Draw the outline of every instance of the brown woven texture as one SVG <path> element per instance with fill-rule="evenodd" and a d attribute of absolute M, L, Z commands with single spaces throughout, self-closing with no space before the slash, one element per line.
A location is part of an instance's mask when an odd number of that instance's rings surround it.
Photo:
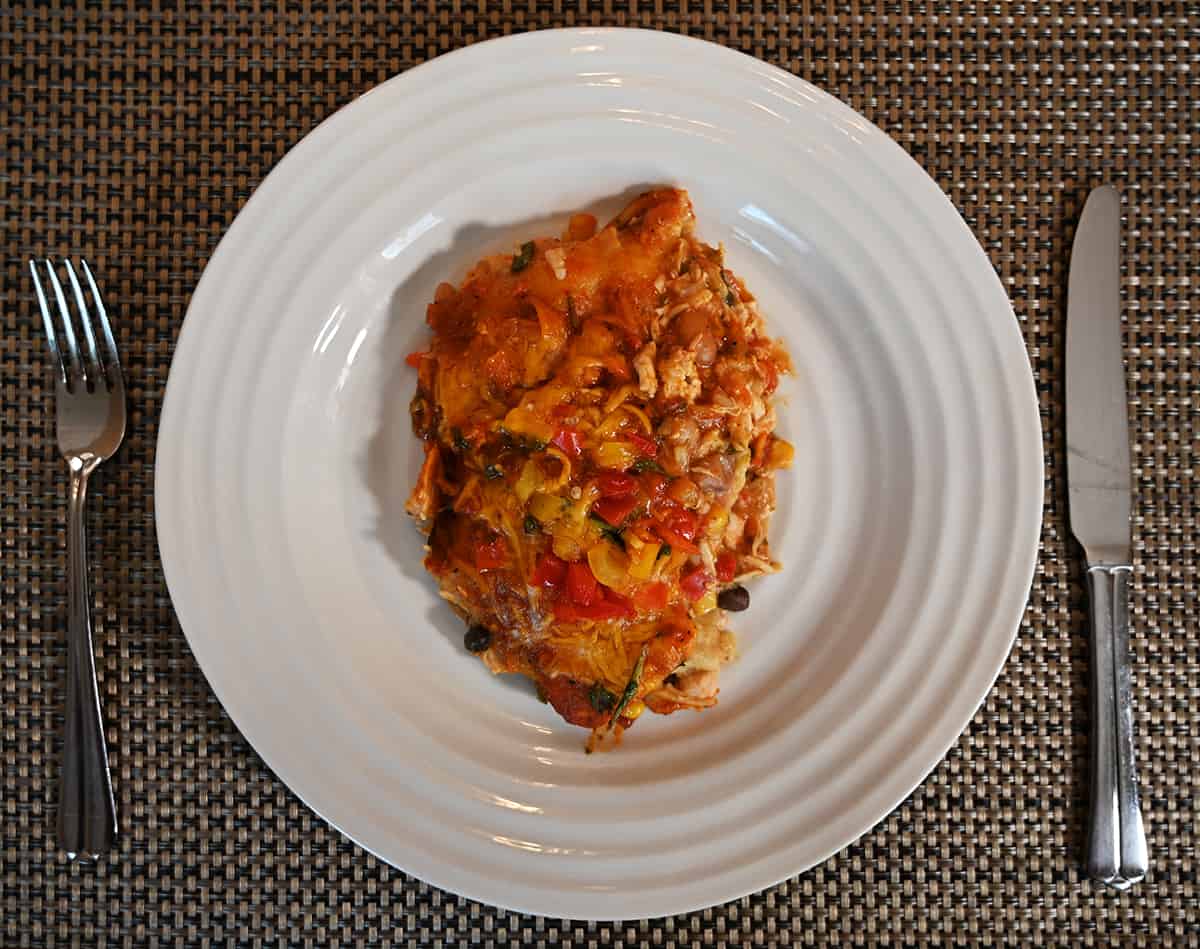
<path fill-rule="evenodd" d="M 1196 945 L 1200 922 L 1197 868 L 1200 683 L 1197 455 L 1200 205 L 1193 165 L 1200 156 L 1200 18 L 1185 3 L 830 3 L 827 7 L 718 0 L 468 2 L 149 4 L 12 5 L 0 3 L 0 312 L 3 316 L 2 591 L 0 645 L 3 762 L 0 945 L 163 944 L 662 946 L 935 944 Z M 694 34 L 740 49 L 822 86 L 886 129 L 938 182 L 974 230 L 1007 287 L 1027 341 L 1045 428 L 1046 502 L 1040 561 L 1020 636 L 996 687 L 948 757 L 899 809 L 857 843 L 813 870 L 750 898 L 687 916 L 634 922 L 584 923 L 506 913 L 441 892 L 370 857 L 310 813 L 266 768 L 216 702 L 177 625 L 157 558 L 152 499 L 155 430 L 174 341 L 204 262 L 246 198 L 286 150 L 330 113 L 373 85 L 430 57 L 478 40 L 533 27 L 633 24 Z M 1092 885 L 1081 872 L 1088 747 L 1086 616 L 1079 561 L 1066 526 L 1062 383 L 1066 269 L 1073 226 L 1089 187 L 1115 181 L 1125 198 L 1127 355 L 1135 470 L 1135 675 L 1142 792 L 1153 866 L 1147 880 L 1125 894 Z M 44 350 L 25 258 L 85 253 L 96 266 L 117 323 L 133 411 L 125 448 L 95 479 L 91 513 L 97 662 L 122 827 L 118 849 L 98 866 L 72 865 L 54 845 L 55 789 L 64 672 L 65 472 L 56 451 Z"/>

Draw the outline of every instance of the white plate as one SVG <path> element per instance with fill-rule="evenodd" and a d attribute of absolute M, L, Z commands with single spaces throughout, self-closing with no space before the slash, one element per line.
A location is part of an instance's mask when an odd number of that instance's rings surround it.
<path fill-rule="evenodd" d="M 933 768 L 970 720 L 1008 654 L 1032 577 L 1041 511 L 1041 440 L 1034 387 L 1017 323 L 990 263 L 941 191 L 901 149 L 860 115 L 806 83 L 740 54 L 678 36 L 626 30 L 532 33 L 472 47 L 405 73 L 338 112 L 295 147 L 255 192 L 214 254 L 193 297 L 172 366 L 157 445 L 156 512 L 161 553 L 173 601 L 194 653 L 230 716 L 277 774 L 320 815 L 388 862 L 444 888 L 500 906 L 554 916 L 604 918 L 670 915 L 742 896 L 809 868 L 872 828 Z M 754 585 L 751 611 L 736 617 L 743 655 L 724 675 L 718 709 L 642 719 L 617 754 L 584 756 L 583 731 L 564 724 L 519 681 L 494 678 L 461 647 L 462 630 L 421 570 L 422 540 L 401 510 L 420 458 L 406 409 L 416 380 L 401 360 L 426 339 L 423 312 L 439 280 L 457 280 L 478 256 L 554 230 L 576 208 L 610 212 L 645 184 L 678 183 L 692 192 L 702 239 L 723 244 L 796 361 L 780 425 L 797 447 L 796 468 L 782 475 L 774 538 L 785 572 Z"/>

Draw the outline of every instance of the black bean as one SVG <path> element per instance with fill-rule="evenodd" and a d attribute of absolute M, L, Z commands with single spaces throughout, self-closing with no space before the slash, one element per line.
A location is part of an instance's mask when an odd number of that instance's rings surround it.
<path fill-rule="evenodd" d="M 747 609 L 750 602 L 749 592 L 742 585 L 735 585 L 719 593 L 717 600 L 718 605 L 721 609 L 731 612 L 739 612 Z"/>
<path fill-rule="evenodd" d="M 480 625 L 473 625 L 466 632 L 464 639 L 464 645 L 467 650 L 473 653 L 479 653 L 484 651 L 490 646 L 491 640 L 491 634 L 489 630 Z"/>

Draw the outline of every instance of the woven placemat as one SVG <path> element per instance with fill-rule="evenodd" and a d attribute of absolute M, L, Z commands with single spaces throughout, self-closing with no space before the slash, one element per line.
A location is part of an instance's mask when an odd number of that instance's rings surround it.
<path fill-rule="evenodd" d="M 0 478 L 3 547 L 0 646 L 3 762 L 0 943 L 6 946 L 137 944 L 520 944 L 576 947 L 924 944 L 1195 945 L 1200 926 L 1197 868 L 1200 683 L 1197 456 L 1200 212 L 1200 18 L 1178 3 L 837 3 L 838 14 L 758 0 L 602 0 L 275 3 L 241 0 L 227 4 L 0 5 L 0 194 L 3 432 Z M 898 810 L 860 841 L 812 871 L 757 895 L 697 914 L 641 922 L 582 923 L 509 914 L 436 890 L 373 859 L 311 814 L 262 764 L 215 701 L 177 626 L 158 563 L 152 512 L 154 437 L 168 366 L 190 293 L 222 232 L 271 165 L 326 115 L 378 82 L 436 54 L 505 32 L 562 25 L 639 25 L 695 34 L 748 52 L 823 86 L 883 127 L 935 177 L 978 236 L 1008 289 L 1027 340 L 1045 427 L 1046 503 L 1041 555 L 1025 623 L 997 686 L 946 760 Z M 1062 384 L 1065 273 L 1073 226 L 1088 188 L 1107 179 L 1125 193 L 1127 349 L 1136 474 L 1135 670 L 1142 787 L 1153 866 L 1147 881 L 1124 894 L 1093 886 L 1080 872 L 1087 760 L 1087 657 L 1080 569 L 1066 529 Z M 29 254 L 86 254 L 101 270 L 127 369 L 132 417 L 122 456 L 97 476 L 91 513 L 98 668 L 123 828 L 118 850 L 98 866 L 70 865 L 54 845 L 54 790 L 63 678 L 65 476 L 56 452 L 42 344 L 24 261 Z"/>

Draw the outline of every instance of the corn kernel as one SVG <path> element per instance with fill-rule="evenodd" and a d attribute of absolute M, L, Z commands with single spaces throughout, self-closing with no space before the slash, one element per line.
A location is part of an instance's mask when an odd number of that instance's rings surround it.
<path fill-rule="evenodd" d="M 695 615 L 702 615 L 711 611 L 716 608 L 718 595 L 715 589 L 710 588 L 696 603 L 694 611 Z"/>

